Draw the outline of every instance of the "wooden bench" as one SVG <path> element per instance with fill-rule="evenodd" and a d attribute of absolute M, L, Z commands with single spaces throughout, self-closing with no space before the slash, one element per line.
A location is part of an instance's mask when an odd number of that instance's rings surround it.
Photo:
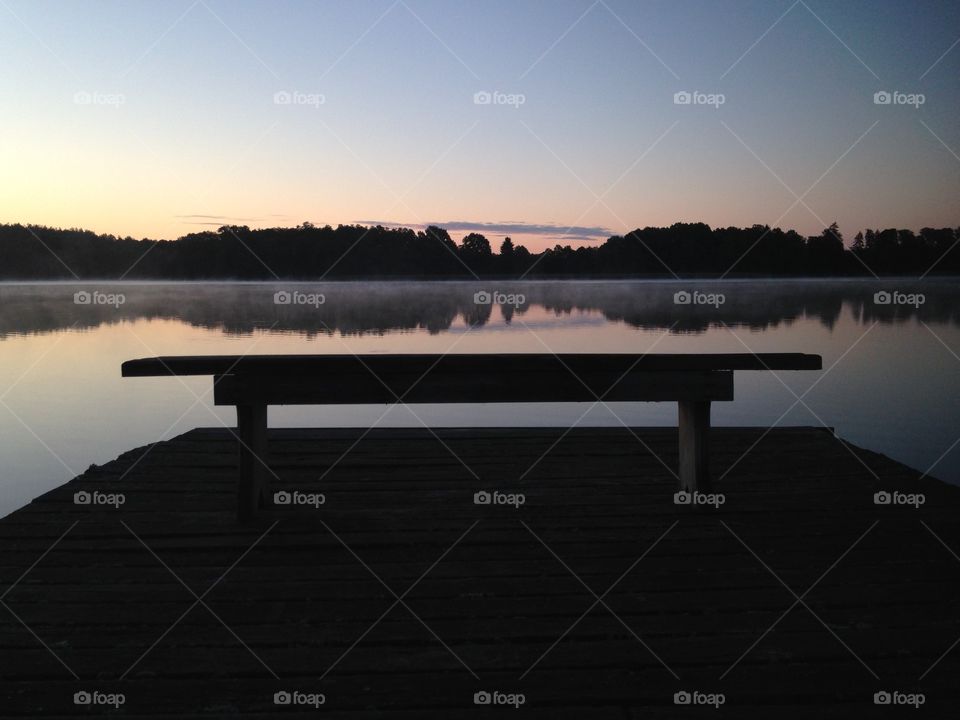
<path fill-rule="evenodd" d="M 679 406 L 679 487 L 683 490 L 709 491 L 708 444 L 711 401 L 733 401 L 733 370 L 817 370 L 823 368 L 820 355 L 792 354 L 523 354 L 183 356 L 131 360 L 122 364 L 123 377 L 213 375 L 215 405 L 236 405 L 239 446 L 238 517 L 248 519 L 269 501 L 266 460 L 267 406 L 274 404 L 337 404 L 450 403 L 675 401 Z"/>

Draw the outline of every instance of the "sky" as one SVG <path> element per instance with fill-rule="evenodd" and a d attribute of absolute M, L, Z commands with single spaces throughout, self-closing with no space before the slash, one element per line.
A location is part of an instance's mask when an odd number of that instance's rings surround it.
<path fill-rule="evenodd" d="M 592 244 L 639 227 L 701 221 L 716 226 L 766 224 L 813 234 L 836 220 L 849 241 L 860 228 L 960 226 L 960 4 L 952 1 L 724 0 L 236 0 L 94 1 L 0 0 L 0 222 L 34 223 L 138 237 L 169 238 L 230 223 L 259 227 L 346 223 L 447 226 L 454 237 L 482 231 L 496 247 L 506 234 L 534 249 L 561 244 Z"/>

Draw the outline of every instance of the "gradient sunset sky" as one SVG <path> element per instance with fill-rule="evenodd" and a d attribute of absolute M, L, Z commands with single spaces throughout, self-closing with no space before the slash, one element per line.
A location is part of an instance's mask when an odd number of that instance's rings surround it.
<path fill-rule="evenodd" d="M 770 224 L 812 234 L 836 219 L 849 240 L 860 228 L 960 226 L 960 5 L 954 1 L 687 0 L 412 0 L 81 2 L 0 0 L 0 222 L 36 223 L 142 237 L 169 238 L 230 223 L 255 227 L 364 222 L 447 226 L 455 238 L 476 228 L 498 244 L 508 234 L 532 248 L 588 242 L 648 225 L 701 220 L 714 226 Z M 675 93 L 722 96 L 723 104 L 676 104 Z M 874 102 L 877 92 L 902 93 L 887 105 Z"/>

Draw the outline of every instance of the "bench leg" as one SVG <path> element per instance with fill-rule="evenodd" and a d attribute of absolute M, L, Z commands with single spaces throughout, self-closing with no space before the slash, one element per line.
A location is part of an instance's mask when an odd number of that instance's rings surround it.
<path fill-rule="evenodd" d="M 265 464 L 267 460 L 267 409 L 265 405 L 237 405 L 237 414 L 238 434 L 240 441 L 239 456 L 238 505 L 238 519 L 242 521 L 251 519 L 262 505 L 267 489 Z"/>
<path fill-rule="evenodd" d="M 679 489 L 689 491 L 710 492 L 710 482 L 708 462 L 709 446 L 708 440 L 710 424 L 710 401 L 698 401 L 680 400 L 679 405 Z"/>

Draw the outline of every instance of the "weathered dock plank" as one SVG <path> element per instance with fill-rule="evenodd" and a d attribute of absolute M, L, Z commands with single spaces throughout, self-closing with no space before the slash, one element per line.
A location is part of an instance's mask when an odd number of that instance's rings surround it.
<path fill-rule="evenodd" d="M 816 429 L 714 429 L 710 460 L 720 507 L 674 504 L 677 430 L 644 428 L 536 429 L 270 430 L 271 489 L 324 495 L 319 506 L 276 507 L 241 525 L 234 515 L 237 442 L 226 429 L 202 429 L 127 453 L 38 498 L 0 523 L 0 716 L 73 717 L 104 709 L 74 705 L 76 692 L 124 693 L 120 714 L 141 717 L 315 717 L 313 707 L 274 705 L 274 692 L 323 693 L 322 715 L 347 718 L 441 718 L 512 713 L 512 708 L 474 705 L 474 692 L 523 693 L 525 716 L 559 718 L 678 717 L 674 692 L 724 693 L 723 716 L 868 717 L 888 709 L 873 704 L 876 691 L 923 692 L 925 712 L 936 713 L 960 700 L 954 681 L 960 662 L 960 490 Z M 525 496 L 521 507 L 474 504 L 474 493 L 485 490 Z M 875 505 L 876 492 L 922 494 L 923 505 Z M 75 492 L 123 494 L 120 506 L 74 503 Z"/>

